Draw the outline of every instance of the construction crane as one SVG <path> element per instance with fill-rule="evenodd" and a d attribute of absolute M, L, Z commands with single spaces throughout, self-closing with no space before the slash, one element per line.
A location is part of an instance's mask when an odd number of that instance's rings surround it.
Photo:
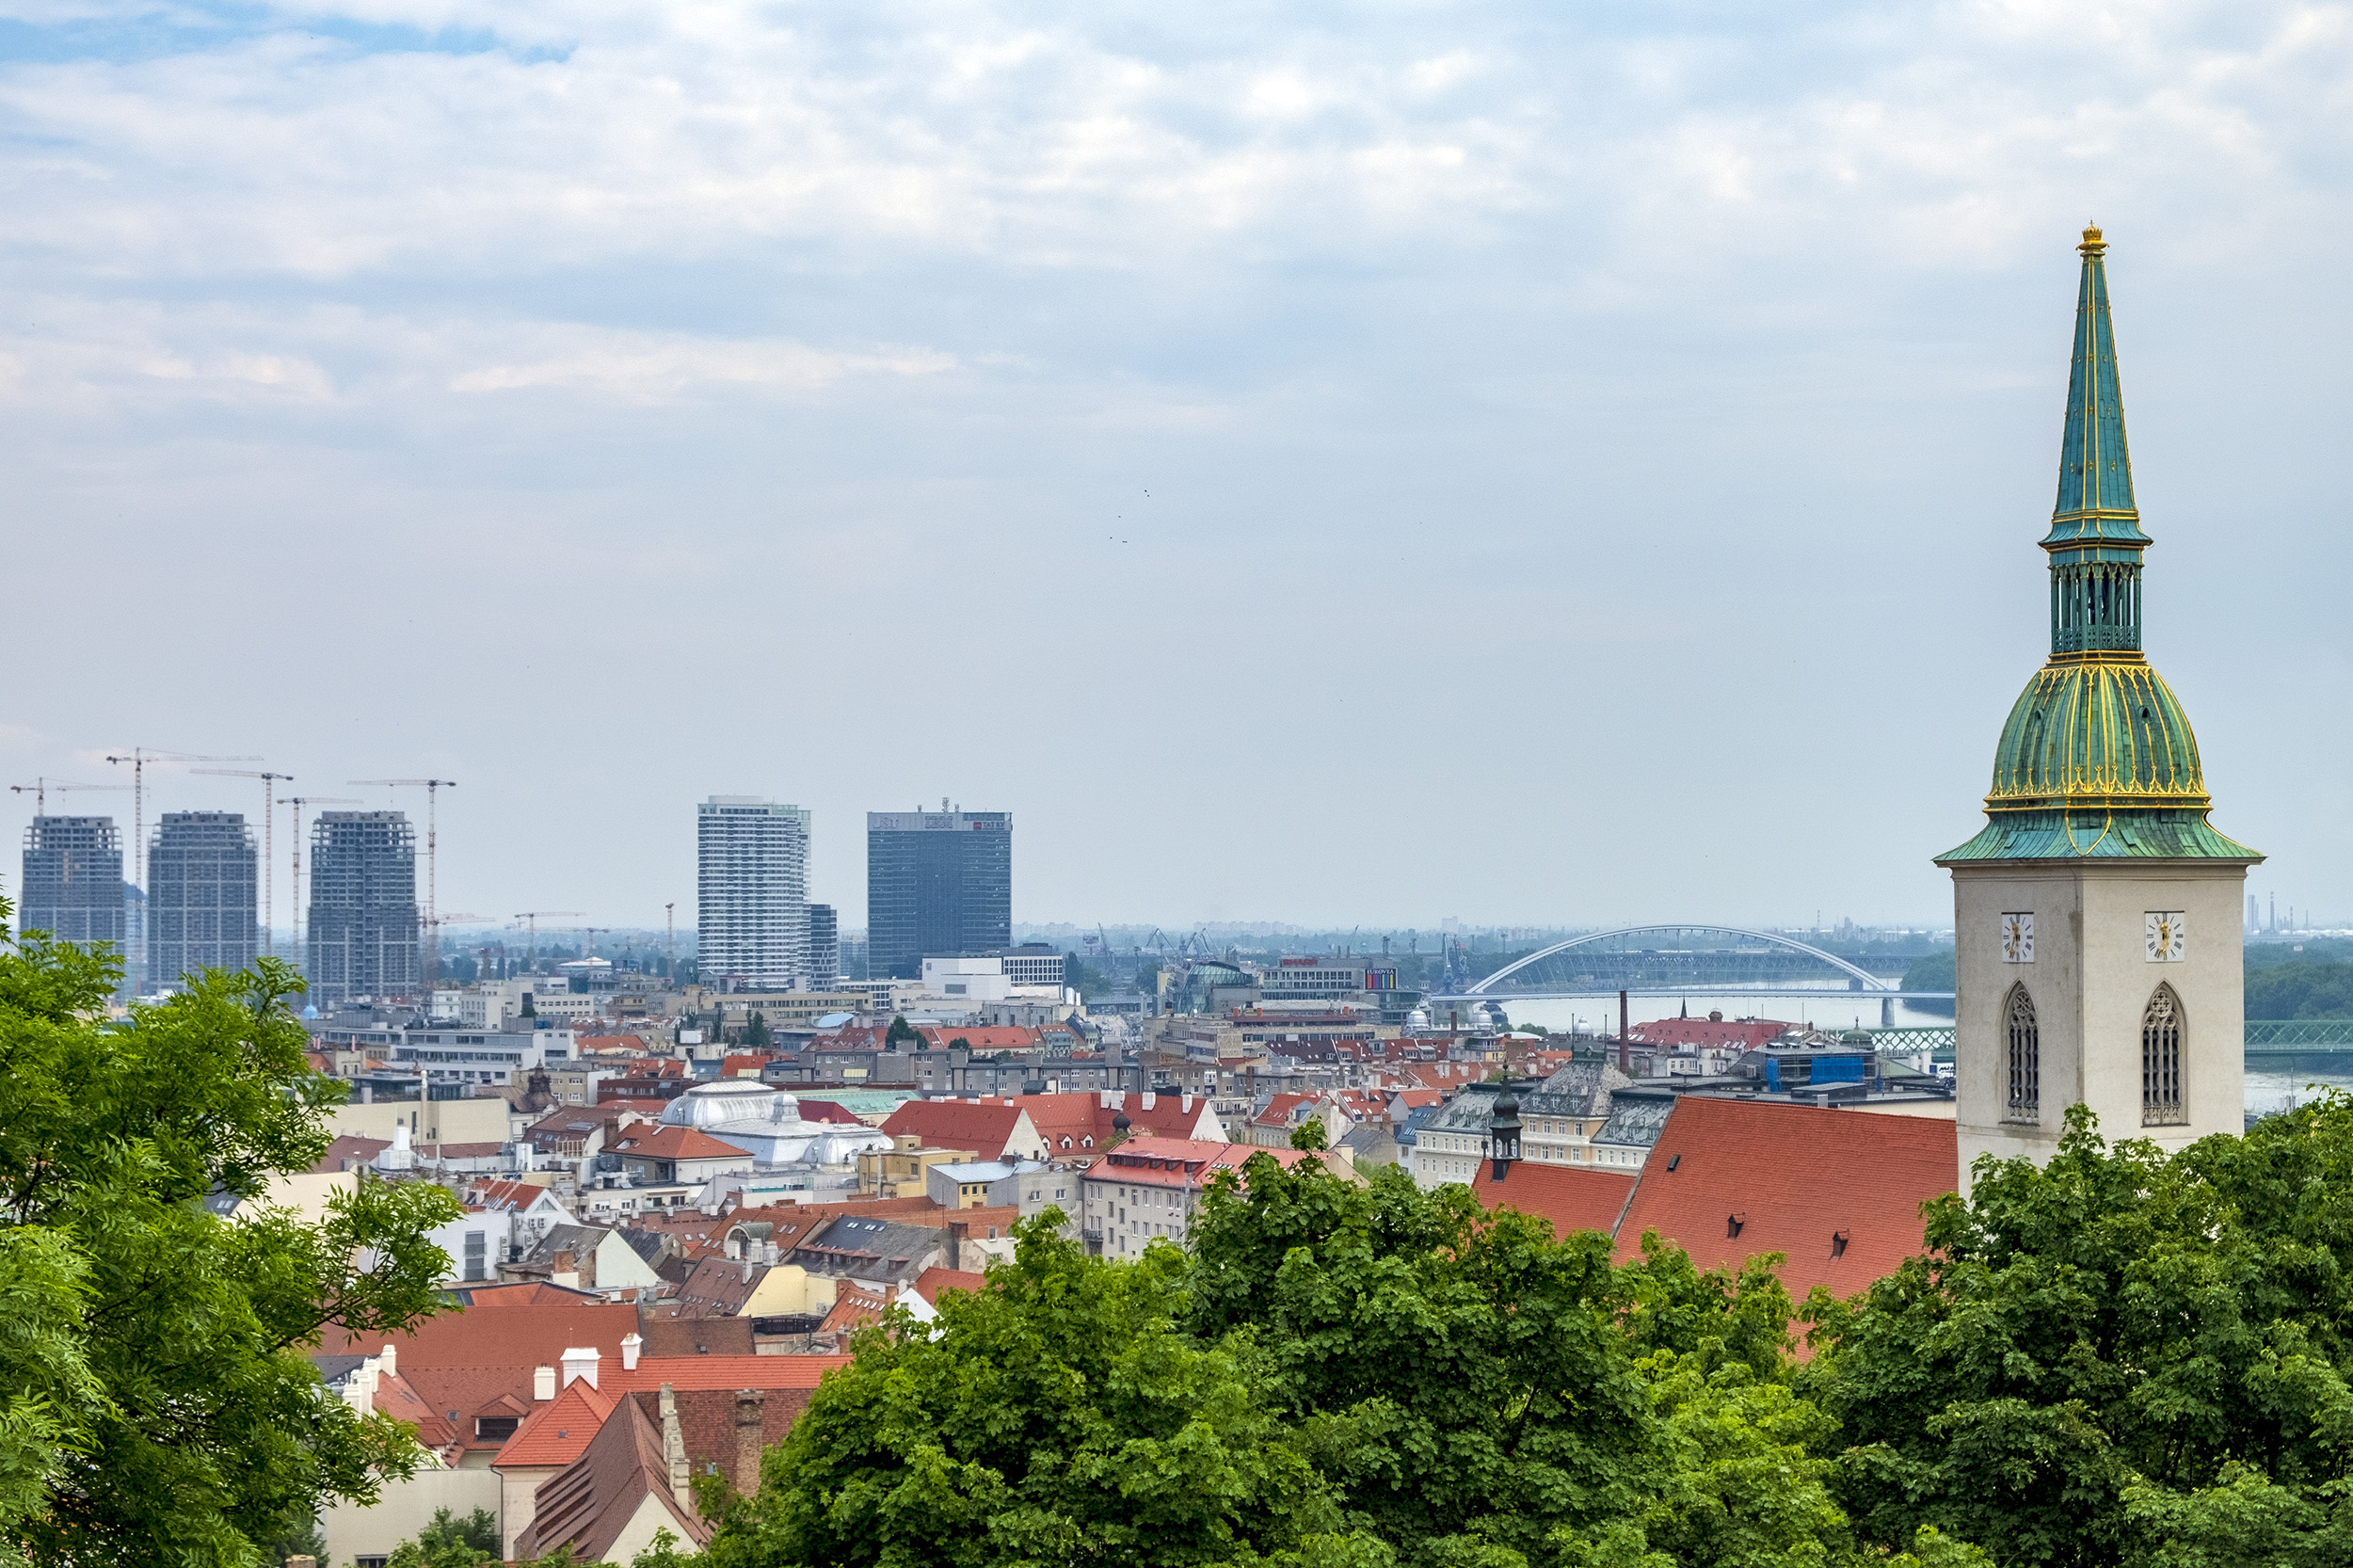
<path fill-rule="evenodd" d="M 665 903 L 665 961 L 664 979 L 667 988 L 676 990 L 675 961 L 675 902 Z"/>
<path fill-rule="evenodd" d="M 38 777 L 33 785 L 14 785 L 8 787 L 14 792 L 35 792 L 37 800 L 37 815 L 46 815 L 45 793 L 53 790 L 62 793 L 72 792 L 121 792 L 131 790 L 130 786 L 116 786 L 68 782 Z"/>
<path fill-rule="evenodd" d="M 573 911 L 540 911 L 519 912 L 511 918 L 524 920 L 528 922 L 529 937 L 527 973 L 536 973 L 536 920 L 543 916 L 552 917 L 577 916 L 584 912 Z"/>
<path fill-rule="evenodd" d="M 264 781 L 265 800 L 264 810 L 264 843 L 262 856 L 264 952 L 274 958 L 274 844 L 272 837 L 275 816 L 274 783 L 281 779 L 292 781 L 294 776 L 276 772 L 203 768 L 193 768 L 192 773 L 214 776 L 257 778 Z"/>
<path fill-rule="evenodd" d="M 305 806 L 360 803 L 352 797 L 288 797 L 284 802 L 293 812 L 292 855 L 290 884 L 292 943 L 298 961 L 303 952 L 302 931 L 303 905 L 301 878 L 302 833 L 302 813 Z"/>
<path fill-rule="evenodd" d="M 148 764 L 262 760 L 258 756 L 205 756 L 149 750 L 135 747 L 120 755 L 109 754 L 104 760 L 113 764 L 130 763 L 134 769 L 135 817 L 133 883 L 144 891 L 143 769 Z"/>
<path fill-rule="evenodd" d="M 586 934 L 587 943 L 584 956 L 591 959 L 595 957 L 595 938 L 600 931 L 610 934 L 614 928 L 599 928 L 590 926 L 578 929 Z"/>
<path fill-rule="evenodd" d="M 428 879 L 425 904 L 425 921 L 434 925 L 438 890 L 437 854 L 437 803 L 439 787 L 456 787 L 456 781 L 435 778 L 349 780 L 352 785 L 392 787 L 424 787 L 428 792 L 428 822 L 427 843 Z"/>
<path fill-rule="evenodd" d="M 466 922 L 484 923 L 491 918 L 469 913 L 440 914 L 437 913 L 425 921 L 428 959 L 425 967 L 425 985 L 429 1009 L 432 991 L 438 979 L 439 944 L 440 928 L 445 924 Z"/>

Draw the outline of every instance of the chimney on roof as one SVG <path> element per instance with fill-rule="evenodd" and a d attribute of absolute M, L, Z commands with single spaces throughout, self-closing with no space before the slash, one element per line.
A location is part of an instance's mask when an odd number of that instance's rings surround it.
<path fill-rule="evenodd" d="M 396 1357 L 396 1348 L 392 1342 L 386 1342 L 376 1357 L 382 1376 L 390 1377 L 397 1375 Z"/>
<path fill-rule="evenodd" d="M 748 1496 L 758 1490 L 762 1445 L 764 1389 L 744 1388 L 737 1391 L 735 1401 L 735 1490 L 739 1496 Z"/>
<path fill-rule="evenodd" d="M 642 1350 L 643 1340 L 640 1335 L 633 1331 L 620 1341 L 621 1361 L 623 1371 L 635 1371 Z"/>
<path fill-rule="evenodd" d="M 969 1235 L 969 1222 L 951 1222 L 947 1227 L 946 1267 L 951 1270 L 961 1271 L 963 1251 Z"/>
<path fill-rule="evenodd" d="M 557 1390 L 555 1367 L 551 1366 L 540 1366 L 534 1368 L 533 1399 L 536 1401 L 552 1400 Z"/>
<path fill-rule="evenodd" d="M 691 1472 L 683 1443 L 674 1387 L 670 1383 L 660 1385 L 659 1401 L 664 1450 L 671 1494 L 677 1505 L 691 1514 L 695 1508 L 691 1483 Z"/>
<path fill-rule="evenodd" d="M 599 1386 L 598 1376 L 601 1353 L 593 1347 L 582 1348 L 567 1348 L 561 1356 L 564 1386 L 568 1386 L 576 1380 L 585 1380 L 593 1389 Z"/>

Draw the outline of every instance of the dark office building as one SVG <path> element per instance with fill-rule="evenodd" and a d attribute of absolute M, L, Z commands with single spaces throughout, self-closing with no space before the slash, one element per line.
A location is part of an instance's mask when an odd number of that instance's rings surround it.
<path fill-rule="evenodd" d="M 255 841 L 240 812 L 200 811 L 164 813 L 148 853 L 147 943 L 148 984 L 152 990 L 179 986 L 183 977 L 215 968 L 234 971 L 251 967 L 258 952 L 258 856 Z"/>
<path fill-rule="evenodd" d="M 806 982 L 811 989 L 827 989 L 836 984 L 841 973 L 837 913 L 833 905 L 812 903 L 806 905 L 808 932 Z"/>
<path fill-rule="evenodd" d="M 45 930 L 56 939 L 84 945 L 106 944 L 126 963 L 125 991 L 132 979 L 126 968 L 132 956 L 121 843 L 111 816 L 42 816 L 35 817 L 25 835 L 17 927 L 20 932 Z"/>
<path fill-rule="evenodd" d="M 323 1010 L 356 997 L 414 997 L 422 991 L 414 833 L 404 812 L 385 810 L 321 812 L 312 828 L 306 961 L 311 1000 Z"/>
<path fill-rule="evenodd" d="M 944 811 L 869 812 L 869 969 L 873 978 L 920 978 L 922 957 L 995 952 L 1010 945 L 1011 814 Z"/>

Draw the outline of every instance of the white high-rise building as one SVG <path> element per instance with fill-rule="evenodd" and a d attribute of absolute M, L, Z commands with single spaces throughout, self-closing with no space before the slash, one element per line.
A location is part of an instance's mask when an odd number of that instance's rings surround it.
<path fill-rule="evenodd" d="M 715 795 L 698 806 L 698 966 L 704 984 L 744 989 L 788 989 L 800 983 L 808 968 L 807 864 L 811 814 L 805 808 L 755 796 Z"/>

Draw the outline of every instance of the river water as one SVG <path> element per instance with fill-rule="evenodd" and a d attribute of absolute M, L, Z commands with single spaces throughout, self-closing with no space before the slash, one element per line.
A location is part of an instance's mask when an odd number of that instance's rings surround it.
<path fill-rule="evenodd" d="M 1729 1018 L 1753 1016 L 1833 1029 L 1880 1027 L 1880 1001 L 1866 994 L 1826 988 L 1816 997 L 1798 998 L 1744 996 L 1736 990 L 1693 993 L 1688 998 L 1629 998 L 1629 1018 L 1636 1024 L 1675 1016 L 1687 1008 L 1690 1016 L 1703 1017 L 1717 1009 Z M 2312 1099 L 2326 1087 L 2353 1093 L 2353 1067 L 2317 1060 L 2298 1071 L 2296 1065 L 2248 1070 L 2245 1080 L 2245 1108 L 2249 1113 L 2268 1114 Z M 1615 999 L 1513 1001 L 1500 998 L 1513 1022 L 1539 1024 L 1551 1031 L 1600 1028 L 1613 1034 L 1618 1024 Z M 1951 1027 L 1951 1015 L 1926 1012 L 1898 1000 L 1894 1007 L 1895 1027 Z"/>

